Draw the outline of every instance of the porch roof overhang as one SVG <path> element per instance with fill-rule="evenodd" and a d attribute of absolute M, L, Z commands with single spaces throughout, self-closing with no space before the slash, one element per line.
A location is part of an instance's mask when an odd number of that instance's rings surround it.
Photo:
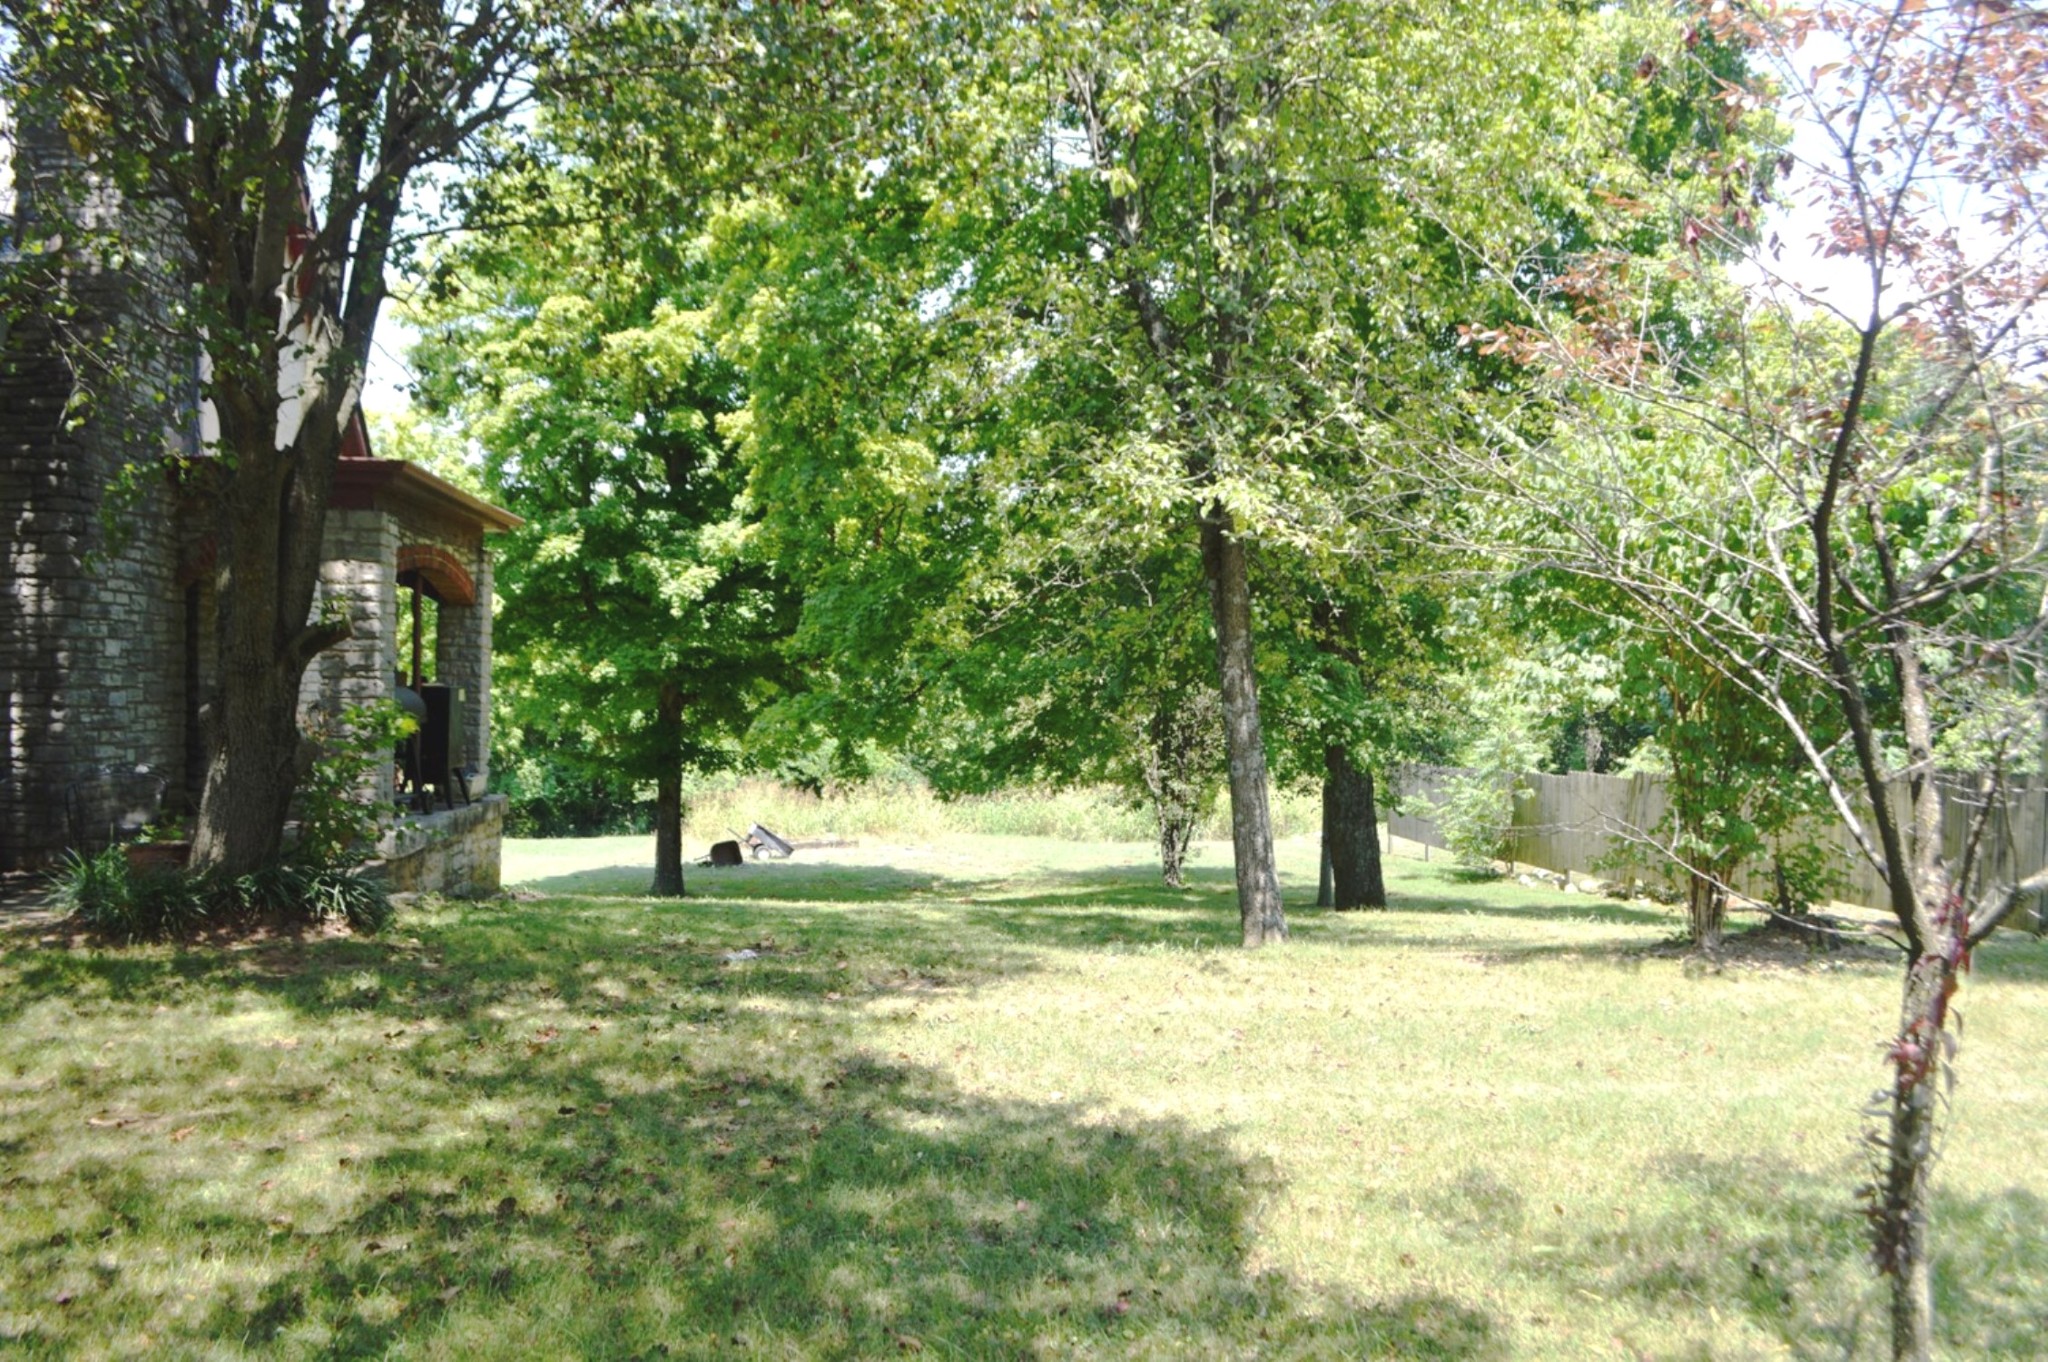
<path fill-rule="evenodd" d="M 521 517 L 484 501 L 410 462 L 375 458 L 345 458 L 338 461 L 329 500 L 330 508 L 341 510 L 389 510 L 408 509 L 445 524 L 488 534 L 516 529 L 525 523 Z"/>

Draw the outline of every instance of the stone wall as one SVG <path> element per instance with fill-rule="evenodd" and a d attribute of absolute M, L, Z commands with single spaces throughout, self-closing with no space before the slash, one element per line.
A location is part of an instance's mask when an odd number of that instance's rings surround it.
<path fill-rule="evenodd" d="M 467 573 L 475 592 L 475 604 L 439 603 L 431 679 L 455 687 L 463 710 L 463 752 L 455 764 L 474 768 L 477 773 L 469 785 L 474 795 L 488 787 L 491 617 L 492 582 L 490 564 L 480 531 L 456 532 L 439 519 L 401 508 L 395 514 L 399 546 L 439 549 Z M 401 620 L 395 627 L 394 642 L 409 626 Z"/>
<path fill-rule="evenodd" d="M 0 664 L 0 871 L 44 865 L 64 847 L 103 845 L 114 819 L 140 814 L 160 781 L 174 799 L 185 788 L 186 724 L 184 649 L 186 596 L 178 584 L 174 489 L 156 467 L 179 410 L 122 401 L 129 390 L 181 391 L 178 374 L 158 374 L 159 382 L 103 367 L 109 355 L 156 370 L 126 338 L 133 329 L 137 277 L 73 262 L 60 281 L 81 308 L 63 328 L 40 315 L 16 315 L 0 328 Z M 21 165 L 33 169 L 40 150 L 25 137 Z M 33 205 L 24 198 L 24 233 L 33 229 Z M 114 490 L 125 468 L 132 468 L 125 490 Z"/>
<path fill-rule="evenodd" d="M 490 722 L 488 698 L 491 681 L 491 569 L 480 533 L 455 534 L 429 516 L 400 508 L 330 509 L 324 531 L 321 588 L 315 612 L 344 611 L 351 620 L 354 636 L 314 660 L 301 686 L 301 707 L 337 713 L 348 706 L 392 697 L 394 676 L 409 673 L 410 591 L 398 585 L 399 563 L 411 551 L 426 548 L 443 555 L 465 573 L 476 591 L 473 604 L 448 601 L 426 607 L 438 611 L 429 679 L 456 687 L 463 712 L 463 752 L 455 764 L 475 768 L 469 788 L 473 797 L 487 789 Z M 392 790 L 391 762 L 373 776 L 368 792 Z"/>
<path fill-rule="evenodd" d="M 492 629 L 491 603 L 493 586 L 488 556 L 479 548 L 473 552 L 472 576 L 477 592 L 474 605 L 442 604 L 436 641 L 437 678 L 460 689 L 464 708 L 463 755 L 459 762 L 477 771 L 469 786 L 474 795 L 488 787 L 490 740 L 490 708 Z"/>
<path fill-rule="evenodd" d="M 0 250 L 14 279 L 32 267 L 73 309 L 0 308 L 0 872 L 45 865 L 67 847 L 101 846 L 124 816 L 146 815 L 162 791 L 165 811 L 181 813 L 203 774 L 195 701 L 215 679 L 214 605 L 203 568 L 211 551 L 162 466 L 165 453 L 197 454 L 200 427 L 196 370 L 147 338 L 173 329 L 139 324 L 177 294 L 171 253 L 151 251 L 169 232 L 130 231 L 118 197 L 89 181 L 72 216 L 126 231 L 122 270 L 22 253 L 21 243 L 63 236 L 62 224 L 37 208 L 77 166 L 62 138 L 23 130 L 16 165 L 22 191 L 14 233 L 0 232 Z M 464 519 L 475 508 L 419 487 L 388 505 L 333 506 L 327 514 L 318 612 L 346 611 L 355 636 L 313 661 L 301 688 L 301 708 L 341 709 L 392 695 L 401 637 L 397 562 L 402 546 L 430 546 L 460 565 L 476 587 L 475 602 L 441 606 L 435 677 L 462 691 L 464 764 L 479 772 L 470 789 L 480 794 L 487 782 L 492 584 L 480 526 Z M 496 831 L 491 832 L 489 874 L 450 851 L 460 882 L 495 885 Z M 388 760 L 364 782 L 367 797 L 389 799 L 393 774 Z M 469 848 L 483 835 L 465 831 L 455 840 Z"/>
<path fill-rule="evenodd" d="M 459 897 L 480 897 L 496 893 L 500 886 L 500 859 L 507 798 L 494 794 L 465 806 L 402 820 L 379 844 L 379 860 L 371 864 L 371 872 L 380 876 L 392 892 L 437 892 Z"/>
<path fill-rule="evenodd" d="M 320 589 L 315 605 L 316 617 L 330 611 L 345 612 L 351 620 L 354 636 L 315 658 L 301 682 L 301 712 L 319 708 L 334 716 L 350 706 L 391 699 L 398 662 L 399 595 L 395 568 L 399 531 L 390 517 L 379 511 L 329 509 L 324 525 Z M 393 789 L 393 761 L 388 757 L 369 774 L 365 797 L 389 800 Z"/>

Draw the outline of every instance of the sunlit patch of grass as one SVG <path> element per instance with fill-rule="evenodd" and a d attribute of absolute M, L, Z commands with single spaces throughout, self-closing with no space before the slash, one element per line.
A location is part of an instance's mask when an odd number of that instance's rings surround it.
<path fill-rule="evenodd" d="M 549 896 L 535 901 L 413 905 L 385 938 L 101 952 L 10 939 L 0 964 L 0 1346 L 27 1356 L 411 1354 L 451 1356 L 1451 1357 L 1875 1355 L 1883 1296 L 1860 1264 L 1856 1109 L 1881 1075 L 1876 1043 L 1895 1009 L 1894 969 L 1878 961 L 1714 970 L 1659 952 L 1677 921 L 1658 907 L 1448 878 L 1440 866 L 1393 861 L 1394 911 L 1340 915 L 1295 908 L 1289 946 L 1240 952 L 1225 849 L 1205 847 L 1187 891 L 1163 888 L 1143 846 L 954 836 L 911 848 L 846 847 L 691 877 L 690 899 L 647 901 L 645 839 L 513 846 L 507 872 Z M 2048 1183 L 2033 1149 L 2048 1109 L 2035 1057 L 2048 1013 L 2048 949 L 2021 938 L 1992 943 L 1961 1002 L 1968 1024 L 1938 1213 L 1944 1329 L 1953 1355 L 2031 1357 L 2048 1352 Z M 1312 845 L 1282 848 L 1290 897 L 1311 896 Z"/>

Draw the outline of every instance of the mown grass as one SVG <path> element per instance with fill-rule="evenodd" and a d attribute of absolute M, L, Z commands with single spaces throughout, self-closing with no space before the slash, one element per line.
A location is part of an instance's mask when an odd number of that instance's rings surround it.
<path fill-rule="evenodd" d="M 0 1348 L 26 1356 L 827 1357 L 1854 1357 L 1881 1351 L 1883 1291 L 1861 1267 L 1853 1188 L 1863 1173 L 1855 1111 L 1881 1076 L 1877 1045 L 1894 1005 L 1894 968 L 1878 960 L 1714 971 L 1657 950 L 1677 925 L 1661 909 L 1445 877 L 1440 866 L 1393 862 L 1394 912 L 1336 915 L 1296 907 L 1287 947 L 1240 952 L 1222 851 L 1208 847 L 1186 892 L 1162 889 L 1144 846 L 955 837 L 924 847 L 859 846 L 693 876 L 688 900 L 646 901 L 646 838 L 514 846 L 507 867 L 544 898 L 411 908 L 390 937 L 106 951 L 12 938 L 0 960 Z M 1969 1020 L 1938 1205 L 1943 1333 L 1952 1356 L 2048 1355 L 2048 1181 L 2037 1152 L 2048 1104 L 2036 1053 L 2048 1019 L 2048 948 L 2019 938 L 1992 943 L 1961 1003 Z M 1310 843 L 1282 852 L 1294 901 L 1312 896 Z"/>

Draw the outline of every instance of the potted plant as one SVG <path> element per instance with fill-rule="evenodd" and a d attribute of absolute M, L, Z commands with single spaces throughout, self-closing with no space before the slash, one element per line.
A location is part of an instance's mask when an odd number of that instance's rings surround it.
<path fill-rule="evenodd" d="M 181 818 L 146 824 L 137 840 L 126 844 L 125 849 L 130 869 L 138 871 L 170 871 L 183 869 L 188 861 L 191 848 L 189 832 Z"/>

